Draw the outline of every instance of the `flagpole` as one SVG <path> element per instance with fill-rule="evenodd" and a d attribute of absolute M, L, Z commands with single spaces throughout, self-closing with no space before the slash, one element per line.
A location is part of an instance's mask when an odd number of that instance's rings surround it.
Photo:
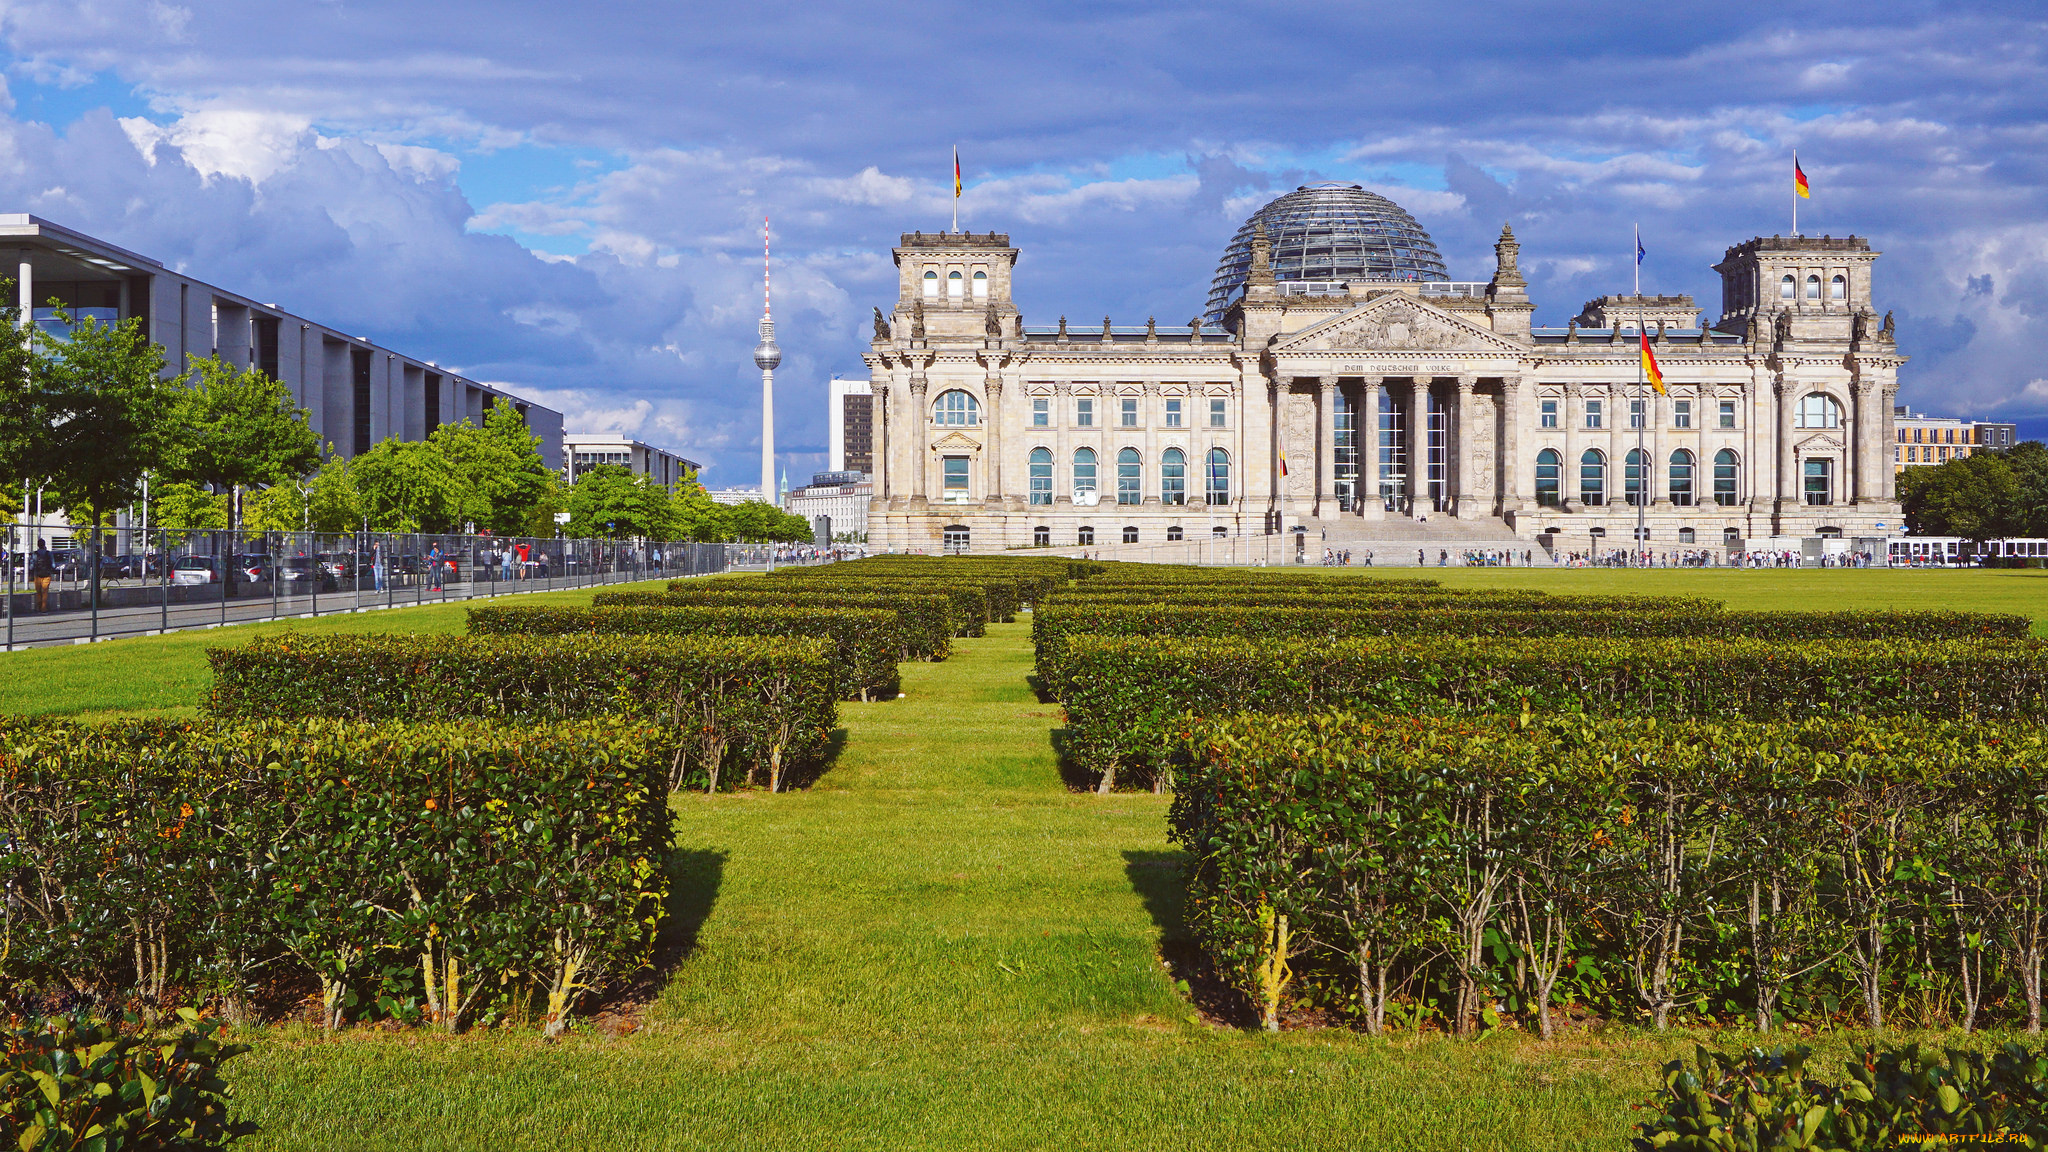
<path fill-rule="evenodd" d="M 961 191 L 960 168 L 957 145 L 954 149 L 954 199 L 952 221 L 952 232 L 958 233 L 958 210 Z"/>
<path fill-rule="evenodd" d="M 1650 467 L 1644 444 L 1645 430 L 1650 414 L 1644 390 L 1645 372 L 1643 356 L 1638 352 L 1638 384 L 1636 392 L 1640 415 L 1637 421 L 1638 442 L 1636 452 L 1638 462 L 1637 519 L 1635 537 L 1631 551 L 1631 557 L 1642 548 L 1645 541 L 1645 512 L 1649 490 Z M 1638 332 L 1639 344 L 1646 339 L 1643 302 L 1640 286 L 1641 245 L 1639 223 L 1636 227 L 1636 249 L 1633 255 L 1635 296 L 1638 307 Z"/>
<path fill-rule="evenodd" d="M 1797 203 L 1799 198 L 1797 182 L 1795 178 L 1792 200 L 1792 226 L 1791 233 L 1794 237 L 1798 236 L 1797 217 Z M 1795 174 L 1800 171 L 1797 158 L 1796 148 L 1794 152 L 1795 168 Z"/>

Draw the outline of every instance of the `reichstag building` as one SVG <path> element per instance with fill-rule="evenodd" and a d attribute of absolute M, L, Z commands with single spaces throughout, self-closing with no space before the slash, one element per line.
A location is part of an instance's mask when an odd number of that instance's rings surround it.
<path fill-rule="evenodd" d="M 870 349 L 876 477 L 869 541 L 893 549 L 1108 545 L 1308 531 L 1319 541 L 1427 538 L 1433 532 L 1481 529 L 1558 548 L 1628 545 L 1642 510 L 1650 547 L 1712 546 L 1774 536 L 1882 535 L 1899 527 L 1890 444 L 1898 355 L 1891 320 L 1871 304 L 1873 250 L 1863 237 L 1757 237 L 1728 248 L 1721 263 L 1722 310 L 1709 321 L 1689 296 L 1603 296 L 1563 327 L 1535 327 L 1514 233 L 1503 227 L 1489 281 L 1453 281 L 1429 234 L 1399 205 L 1354 185 L 1312 185 L 1277 198 L 1248 219 L 1223 255 L 1203 316 L 1185 325 L 1023 324 L 1011 291 L 1018 251 L 1002 233 L 905 233 L 894 253 L 901 288 L 889 315 L 877 309 Z M 1660 361 L 1668 395 L 1639 387 L 1639 322 Z"/>

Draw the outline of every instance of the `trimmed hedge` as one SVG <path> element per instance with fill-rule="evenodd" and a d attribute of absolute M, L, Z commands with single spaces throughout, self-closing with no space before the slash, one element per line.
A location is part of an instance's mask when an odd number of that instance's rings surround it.
<path fill-rule="evenodd" d="M 800 608 L 761 606 L 565 607 L 494 606 L 468 608 L 469 633 L 473 636 L 543 635 L 554 636 L 777 636 L 830 641 L 832 645 L 839 699 L 893 698 L 898 692 L 896 658 L 900 627 L 895 613 L 872 609 Z"/>
<path fill-rule="evenodd" d="M 1912 1024 L 1974 1026 L 1996 1011 L 2007 1024 L 2040 1026 L 2048 878 L 2048 729 L 1969 720 L 1820 718 L 1795 724 L 1509 717 L 1401 719 L 1343 714 L 1222 717 L 1188 738 L 1192 754 L 1170 816 L 1173 838 L 1190 852 L 1186 913 L 1196 939 L 1270 1024 L 1289 995 L 1355 1012 L 1368 1029 L 1436 1019 L 1469 1033 L 1499 1007 L 1551 1030 L 1550 1008 L 1563 999 L 1610 1018 L 1750 1023 L 1766 1031 L 1787 1018 L 1824 1026 L 1859 1008 L 1865 1027 L 1884 1028 L 1893 1009 L 1913 1008 Z"/>
<path fill-rule="evenodd" d="M 177 1019 L 185 1026 L 171 1037 L 140 1034 L 126 1021 L 84 1016 L 58 1017 L 0 1032 L 0 1147 L 27 1152 L 77 1148 L 106 1152 L 158 1149 L 197 1152 L 225 1148 L 258 1131 L 256 1123 L 229 1117 L 230 1088 L 218 1073 L 226 1061 L 251 1050 L 249 1045 L 224 1043 L 215 1036 L 227 1026 L 219 1020 L 202 1022 L 193 1008 L 180 1008 Z"/>
<path fill-rule="evenodd" d="M 1067 707 L 1066 755 L 1073 764 L 1100 775 L 1102 791 L 1112 789 L 1120 772 L 1135 769 L 1161 787 L 1172 740 L 1201 714 L 1301 711 L 1333 707 L 1406 715 L 1538 712 L 1624 716 L 1798 718 L 1822 712 L 1843 716 L 1916 714 L 2039 722 L 2048 719 L 2048 649 L 2032 644 L 2005 647 L 1958 641 L 1835 641 L 1823 645 L 1777 644 L 1756 640 L 1525 640 L 1452 638 L 1262 642 L 1230 639 L 1080 636 L 1071 638 L 1058 677 L 1044 687 Z"/>
<path fill-rule="evenodd" d="M 852 574 L 836 570 L 838 565 L 811 570 L 792 570 L 790 575 L 779 574 L 766 582 L 773 586 L 794 586 L 813 590 L 866 591 L 937 591 L 957 588 L 978 591 L 986 598 L 986 623 L 1011 622 L 1026 599 L 1026 592 L 1018 581 L 968 573 L 949 578 L 875 573 Z"/>
<path fill-rule="evenodd" d="M 884 592 L 894 595 L 938 595 L 947 597 L 955 626 L 954 635 L 962 637 L 982 637 L 991 618 L 987 593 L 979 585 L 970 587 L 943 581 L 891 581 Z M 700 581 L 673 581 L 668 585 L 671 593 L 689 593 L 704 589 L 714 589 L 720 592 L 750 592 L 815 595 L 865 595 L 884 590 L 882 585 L 872 581 L 843 578 L 837 581 L 816 578 L 798 586 L 761 577 L 740 577 L 720 580 L 708 585 Z M 838 569 L 843 565 L 833 565 L 827 570 Z"/>
<path fill-rule="evenodd" d="M 241 1015 L 264 982 L 293 969 L 318 986 L 328 1028 L 359 1014 L 430 1020 L 449 1028 L 534 1007 L 557 1033 L 581 995 L 646 964 L 667 889 L 671 818 L 666 797 L 671 733 L 661 726 L 611 717 L 558 725 L 406 724 L 310 720 L 239 725 L 122 722 L 103 726 L 0 720 L 0 871 L 14 880 L 10 975 L 38 988 L 80 996 L 131 995 L 155 1004 L 177 991 L 209 995 Z"/>
<path fill-rule="evenodd" d="M 2021 615 L 1938 611 L 1917 612 L 1673 611 L 1668 609 L 1559 611 L 1552 607 L 1532 611 L 1516 606 L 1406 608 L 1392 611 L 1329 607 L 1186 607 L 1177 605 L 1081 604 L 1058 598 L 1034 613 L 1033 630 L 1038 674 L 1047 683 L 1066 679 L 1059 669 L 1068 638 L 1078 634 L 1133 636 L 1192 636 L 1267 640 L 1426 636 L 1515 638 L 1562 637 L 1713 639 L 1750 638 L 1786 643 L 1835 639 L 1988 640 L 2024 641 L 2030 633 L 2031 619 Z"/>
<path fill-rule="evenodd" d="M 796 638 L 603 636 L 572 639 L 517 635 L 491 637 L 292 635 L 207 651 L 214 678 L 204 709 L 215 718 L 248 720 L 312 718 L 430 721 L 472 718 L 541 722 L 620 715 L 661 723 L 665 732 L 668 787 L 717 789 L 720 781 L 765 774 L 773 790 L 791 770 L 819 763 L 836 722 L 837 671 L 826 642 Z"/>
<path fill-rule="evenodd" d="M 896 613 L 899 627 L 899 660 L 943 660 L 950 654 L 951 640 L 958 630 L 951 600 L 939 593 L 812 591 L 743 588 L 729 591 L 716 584 L 698 582 L 670 592 L 598 592 L 593 598 L 593 607 L 736 606 L 778 606 L 796 608 L 840 607 L 877 609 Z"/>

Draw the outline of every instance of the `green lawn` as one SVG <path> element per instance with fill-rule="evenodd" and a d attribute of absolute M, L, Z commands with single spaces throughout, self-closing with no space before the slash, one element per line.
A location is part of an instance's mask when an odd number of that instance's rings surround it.
<path fill-rule="evenodd" d="M 1156 959 L 1162 936 L 1177 931 L 1177 862 L 1164 839 L 1165 797 L 1067 793 L 1049 747 L 1058 712 L 1028 691 L 1028 622 L 958 643 L 952 660 L 904 667 L 905 700 L 840 706 L 848 738 L 833 768 L 808 793 L 676 798 L 682 860 L 677 929 L 696 941 L 638 1034 L 615 1038 L 587 1032 L 550 1045 L 528 1032 L 444 1036 L 362 1029 L 331 1038 L 294 1027 L 257 1031 L 255 1052 L 229 1065 L 242 1111 L 266 1127 L 257 1149 L 854 1148 L 1578 1149 L 1620 1146 L 1659 1060 L 1687 1051 L 1694 1037 L 1612 1033 L 1545 1045 L 1516 1036 L 1377 1040 L 1341 1031 L 1261 1035 L 1214 1029 L 1196 1020 Z M 2048 583 L 2005 573 L 1628 573 L 1444 569 L 1446 582 L 1717 594 L 1738 605 L 1982 607 L 2048 616 Z M 203 686 L 202 648 L 248 630 L 5 657 L 42 675 L 40 690 L 8 676 L 4 706 L 93 713 L 188 706 Z M 461 610 L 420 610 L 316 622 L 321 627 L 455 629 Z"/>

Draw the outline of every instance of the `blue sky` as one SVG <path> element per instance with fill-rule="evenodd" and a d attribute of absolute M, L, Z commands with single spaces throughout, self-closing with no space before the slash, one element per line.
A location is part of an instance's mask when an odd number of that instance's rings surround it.
<path fill-rule="evenodd" d="M 898 231 L 945 226 L 953 145 L 968 172 L 962 225 L 1007 231 L 1022 249 L 1016 294 L 1031 323 L 1068 315 L 1181 321 L 1199 311 L 1218 255 L 1241 219 L 1266 199 L 1311 179 L 1355 180 L 1395 198 L 1433 232 L 1456 278 L 1484 279 L 1500 223 L 1514 223 L 1541 322 L 1561 322 L 1592 296 L 1628 288 L 1630 229 L 1643 226 L 1646 290 L 1691 292 L 1717 310 L 1716 260 L 1728 244 L 1789 228 L 1789 156 L 1796 147 L 1815 188 L 1801 230 L 1869 235 L 1879 249 L 1877 303 L 1897 312 L 1907 404 L 2048 432 L 2048 381 L 2038 324 L 2048 305 L 2048 25 L 2030 4 L 1722 4 L 1700 11 L 1625 5 L 1195 3 L 610 5 L 122 0 L 0 1 L 8 102 L 0 110 L 0 211 L 30 211 L 563 407 L 574 427 L 626 431 L 708 462 L 707 483 L 744 484 L 757 474 L 758 380 L 748 360 L 758 306 L 760 219 L 775 220 L 780 448 L 794 478 L 823 467 L 825 380 L 859 370 L 868 309 L 893 298 L 889 249 Z"/>

